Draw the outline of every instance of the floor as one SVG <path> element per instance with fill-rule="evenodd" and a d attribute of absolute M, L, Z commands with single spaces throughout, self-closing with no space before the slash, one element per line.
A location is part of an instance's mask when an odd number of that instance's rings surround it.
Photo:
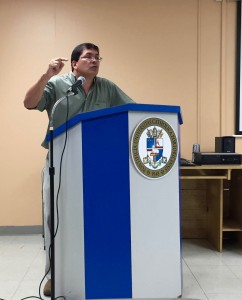
<path fill-rule="evenodd" d="M 233 244 L 225 244 L 223 253 L 219 253 L 205 240 L 183 240 L 182 244 L 183 268 L 183 298 L 188 298 L 203 300 L 242 300 L 242 248 Z M 23 236 L 0 236 L 0 299 L 9 300 L 19 300 L 26 297 L 35 296 L 39 297 L 39 286 L 44 274 L 44 269 L 45 253 L 43 249 L 43 239 L 41 235 L 25 235 Z M 42 299 L 51 299 L 45 297 L 41 296 Z"/>

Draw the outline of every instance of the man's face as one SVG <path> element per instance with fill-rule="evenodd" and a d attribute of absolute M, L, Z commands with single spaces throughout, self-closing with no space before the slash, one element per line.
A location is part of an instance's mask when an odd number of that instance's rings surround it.
<path fill-rule="evenodd" d="M 86 78 L 93 78 L 98 74 L 100 62 L 99 59 L 99 55 L 97 51 L 92 49 L 87 49 L 83 51 L 83 52 L 80 56 L 78 61 L 74 61 L 72 62 L 73 72 L 74 73 L 76 77 L 83 76 Z"/>

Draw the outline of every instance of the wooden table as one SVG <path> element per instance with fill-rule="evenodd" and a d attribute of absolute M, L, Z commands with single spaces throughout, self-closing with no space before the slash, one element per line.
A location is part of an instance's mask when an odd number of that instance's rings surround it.
<path fill-rule="evenodd" d="M 242 244 L 242 165 L 203 165 L 201 166 L 182 166 L 180 170 L 182 203 L 182 232 L 183 238 L 207 238 L 216 249 L 221 252 L 223 244 L 223 239 L 233 236 Z"/>

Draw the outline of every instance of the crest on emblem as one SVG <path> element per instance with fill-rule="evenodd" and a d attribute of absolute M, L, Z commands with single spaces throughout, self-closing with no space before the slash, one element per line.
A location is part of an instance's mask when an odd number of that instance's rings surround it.
<path fill-rule="evenodd" d="M 143 162 L 144 164 L 148 164 L 154 168 L 155 170 L 161 163 L 165 163 L 167 162 L 167 158 L 163 156 L 164 142 L 163 134 L 163 130 L 162 129 L 158 129 L 154 126 L 153 128 L 147 128 L 147 132 L 146 133 L 147 137 L 146 140 L 146 144 L 147 156 L 143 158 Z"/>
<path fill-rule="evenodd" d="M 168 123 L 161 119 L 157 118 L 148 118 L 139 124 L 135 130 L 132 138 L 131 147 L 133 160 L 136 167 L 140 173 L 146 177 L 153 179 L 159 178 L 163 176 L 169 172 L 173 166 L 176 160 L 178 152 L 178 144 L 176 136 L 172 127 Z"/>

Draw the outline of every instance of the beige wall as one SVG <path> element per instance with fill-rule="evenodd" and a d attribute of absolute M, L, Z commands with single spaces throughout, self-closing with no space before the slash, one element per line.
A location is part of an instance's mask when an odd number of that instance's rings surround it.
<path fill-rule="evenodd" d="M 41 173 L 46 152 L 40 145 L 46 131 L 47 119 L 46 114 L 24 109 L 22 102 L 27 89 L 46 69 L 50 59 L 58 56 L 69 57 L 73 47 L 82 42 L 93 42 L 100 46 L 102 59 L 100 75 L 110 79 L 116 83 L 137 102 L 174 105 L 181 105 L 184 122 L 181 128 L 181 155 L 187 158 L 191 158 L 192 143 L 201 143 L 201 151 L 214 151 L 214 136 L 234 134 L 235 84 L 235 50 L 236 2 L 229 0 L 225 1 L 205 0 L 125 0 L 121 1 L 105 0 L 99 1 L 67 0 L 0 0 L 1 68 L 0 92 L 1 122 L 1 195 L 0 226 L 31 225 L 41 225 Z M 236 150 L 242 153 L 242 141 L 236 139 Z M 69 61 L 65 67 L 64 72 L 69 71 Z"/>

